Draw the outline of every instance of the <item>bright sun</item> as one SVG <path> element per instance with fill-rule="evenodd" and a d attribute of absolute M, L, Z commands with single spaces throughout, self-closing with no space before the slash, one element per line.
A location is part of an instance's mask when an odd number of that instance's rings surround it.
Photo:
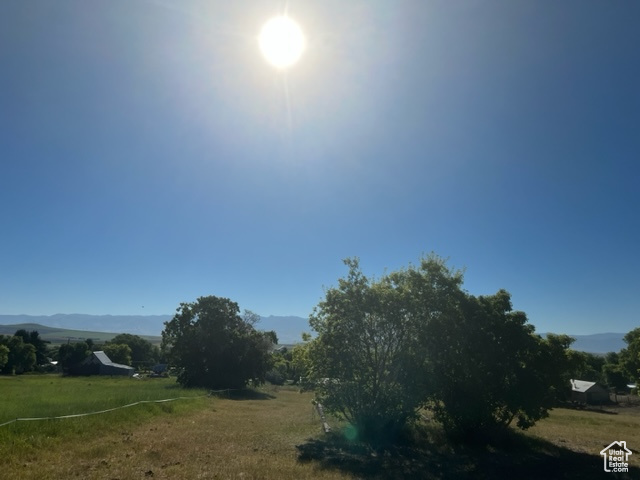
<path fill-rule="evenodd" d="M 305 39 L 301 29 L 297 23 L 288 16 L 276 16 L 267 21 L 263 26 L 260 32 L 258 39 L 259 46 L 262 53 L 265 58 L 270 64 L 279 69 L 284 69 L 296 63 L 301 56 L 305 48 Z"/>

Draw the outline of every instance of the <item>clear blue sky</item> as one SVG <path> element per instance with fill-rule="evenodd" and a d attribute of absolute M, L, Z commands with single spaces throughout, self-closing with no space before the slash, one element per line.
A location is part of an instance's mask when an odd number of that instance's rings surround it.
<path fill-rule="evenodd" d="M 374 276 L 418 261 L 422 254 L 434 251 L 465 272 L 465 288 L 472 294 L 490 294 L 503 287 L 512 293 L 514 308 L 524 310 L 538 330 L 580 334 L 608 331 L 626 332 L 640 324 L 640 3 L 631 1 L 494 2 L 404 1 L 288 1 L 288 9 L 307 35 L 308 47 L 301 62 L 283 74 L 262 60 L 255 39 L 262 23 L 285 5 L 277 1 L 232 2 L 171 0 L 45 1 L 0 1 L 0 314 L 172 314 L 180 303 L 211 294 L 228 297 L 261 315 L 308 315 L 324 294 L 346 271 L 341 259 L 358 255 L 365 273 Z"/>

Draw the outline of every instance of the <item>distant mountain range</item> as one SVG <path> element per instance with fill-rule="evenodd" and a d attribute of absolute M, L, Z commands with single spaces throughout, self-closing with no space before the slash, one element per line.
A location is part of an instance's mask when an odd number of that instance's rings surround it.
<path fill-rule="evenodd" d="M 598 354 L 604 354 L 610 352 L 618 352 L 627 346 L 623 339 L 626 333 L 597 333 L 599 334 L 583 335 L 569 335 L 575 339 L 575 340 L 571 347 L 574 350 Z M 541 334 L 544 338 L 547 333 Z"/>
<path fill-rule="evenodd" d="M 75 314 L 58 314 L 49 316 L 15 315 L 0 315 L 0 325 L 6 325 L 37 324 L 42 326 L 81 331 L 121 333 L 128 333 L 143 336 L 159 336 L 164 328 L 164 322 L 169 321 L 173 315 L 97 315 Z M 262 318 L 256 327 L 261 330 L 272 330 L 276 332 L 280 344 L 294 344 L 300 342 L 303 332 L 311 332 L 307 319 L 295 316 L 271 316 Z M 576 340 L 571 347 L 575 350 L 601 354 L 613 351 L 618 352 L 627 345 L 623 342 L 624 333 L 599 333 L 588 335 L 570 335 Z M 33 329 L 33 325 L 21 328 Z"/>
<path fill-rule="evenodd" d="M 18 315 L 0 315 L 0 325 L 38 324 L 44 326 L 71 330 L 97 332 L 128 333 L 143 336 L 160 336 L 166 322 L 172 319 L 173 315 L 98 315 L 76 314 L 57 314 L 48 316 Z M 271 316 L 262 317 L 256 327 L 260 330 L 268 331 L 272 330 L 276 332 L 280 344 L 290 344 L 299 343 L 303 332 L 309 332 L 308 319 L 294 316 Z"/>

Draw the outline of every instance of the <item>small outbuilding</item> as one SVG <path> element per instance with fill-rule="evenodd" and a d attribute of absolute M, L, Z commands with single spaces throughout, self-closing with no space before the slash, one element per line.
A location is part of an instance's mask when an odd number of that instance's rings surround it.
<path fill-rule="evenodd" d="M 80 364 L 79 372 L 78 373 L 82 375 L 90 375 L 94 374 L 103 375 L 112 375 L 133 376 L 135 369 L 131 366 L 115 363 L 111 361 L 104 351 L 95 351 Z"/>
<path fill-rule="evenodd" d="M 595 382 L 584 381 L 580 380 L 570 379 L 571 387 L 571 401 L 584 404 L 602 404 L 610 402 L 609 392 L 603 387 Z"/>

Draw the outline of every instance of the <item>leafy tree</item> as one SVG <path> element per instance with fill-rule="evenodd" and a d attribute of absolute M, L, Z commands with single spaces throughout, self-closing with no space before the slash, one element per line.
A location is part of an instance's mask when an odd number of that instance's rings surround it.
<path fill-rule="evenodd" d="M 626 348 L 622 349 L 620 353 L 620 362 L 623 370 L 627 377 L 636 383 L 640 381 L 640 327 L 627 333 L 623 338 L 627 345 Z"/>
<path fill-rule="evenodd" d="M 554 365 L 569 366 L 568 337 L 545 341 L 535 334 L 524 313 L 512 310 L 509 292 L 501 290 L 494 295 L 474 297 L 462 290 L 462 273 L 449 268 L 443 259 L 431 254 L 416 265 L 388 274 L 377 280 L 370 280 L 363 275 L 356 260 L 346 260 L 349 272 L 346 278 L 340 279 L 337 287 L 328 290 L 310 318 L 311 327 L 319 334 L 309 345 L 310 375 L 316 382 L 319 398 L 327 410 L 344 418 L 354 426 L 360 438 L 375 442 L 389 440 L 415 418 L 419 407 L 429 405 L 449 432 L 466 436 L 505 427 L 513 422 L 520 428 L 527 428 L 546 415 L 555 400 L 556 389 L 562 388 L 562 379 Z"/>
<path fill-rule="evenodd" d="M 576 356 L 578 360 L 577 362 L 578 366 L 574 373 L 573 378 L 604 384 L 605 382 L 605 378 L 603 372 L 603 368 L 605 363 L 605 359 L 603 356 L 585 352 L 579 352 L 573 351 L 572 354 Z"/>
<path fill-rule="evenodd" d="M 581 368 L 582 357 L 575 355 L 576 352 L 570 348 L 576 339 L 565 334 L 555 334 L 549 333 L 544 340 L 542 340 L 545 353 L 542 359 L 547 363 L 540 367 L 546 371 L 549 377 L 549 386 L 552 394 L 556 401 L 566 401 L 570 395 L 570 379 L 575 378 L 582 378 L 575 374 Z"/>
<path fill-rule="evenodd" d="M 60 345 L 58 352 L 58 361 L 63 371 L 68 372 L 76 367 L 91 354 L 91 352 L 86 342 L 78 342 L 76 343 L 71 343 Z"/>
<path fill-rule="evenodd" d="M 285 347 L 272 352 L 271 356 L 269 369 L 266 374 L 265 379 L 269 382 L 276 385 L 283 385 L 288 378 L 290 378 L 290 366 L 291 354 Z"/>
<path fill-rule="evenodd" d="M 239 315 L 238 304 L 226 298 L 209 296 L 198 298 L 196 302 L 181 304 L 172 320 L 165 323 L 165 328 L 162 333 L 163 350 L 167 352 L 170 362 L 177 367 L 179 371 L 177 379 L 180 384 L 187 387 L 206 387 L 215 389 L 234 388 L 238 389 L 245 387 L 248 381 L 263 382 L 269 365 L 269 351 L 272 345 L 273 335 L 254 329 L 255 315 L 246 313 L 244 318 Z"/>
<path fill-rule="evenodd" d="M 286 369 L 283 369 L 281 365 L 275 365 L 265 373 L 265 380 L 274 385 L 284 385 L 287 378 L 286 373 Z"/>
<path fill-rule="evenodd" d="M 621 363 L 619 354 L 615 352 L 610 352 L 605 355 L 605 363 L 602 368 L 603 373 L 606 383 L 609 387 L 614 388 L 616 392 L 621 391 L 626 391 L 629 380 L 625 373 L 624 369 Z"/>
<path fill-rule="evenodd" d="M 103 351 L 109 358 L 112 362 L 121 364 L 126 365 L 131 365 L 132 359 L 132 351 L 128 344 L 124 344 L 112 343 L 108 343 L 103 346 Z"/>
<path fill-rule="evenodd" d="M 427 349 L 429 361 L 429 374 L 434 384 L 434 390 L 431 395 L 436 416 L 450 432 L 465 437 L 481 436 L 497 428 L 503 428 L 515 420 L 519 428 L 526 429 L 545 416 L 555 402 L 554 387 L 558 385 L 560 379 L 554 374 L 553 364 L 566 358 L 563 349 L 550 348 L 549 344 L 534 334 L 534 327 L 527 323 L 526 315 L 522 312 L 512 310 L 509 292 L 501 290 L 494 295 L 475 297 L 467 294 L 461 304 L 459 316 L 436 319 L 430 322 L 427 328 Z"/>
<path fill-rule="evenodd" d="M 9 349 L 6 345 L 0 344 L 0 372 L 2 372 L 9 359 Z"/>
<path fill-rule="evenodd" d="M 296 384 L 301 380 L 299 379 L 308 377 L 311 371 L 311 363 L 309 355 L 311 335 L 307 334 L 303 334 L 303 339 L 304 343 L 298 344 L 293 347 L 290 352 L 291 359 L 289 364 L 290 372 L 290 377 Z"/>
<path fill-rule="evenodd" d="M 553 387 L 556 391 L 556 398 L 559 400 L 566 400 L 570 392 L 570 379 L 574 379 L 590 381 L 602 383 L 606 383 L 603 371 L 603 367 L 605 362 L 605 358 L 601 356 L 571 349 L 571 345 L 574 343 L 575 339 L 567 335 L 547 334 L 544 344 L 552 352 L 551 361 L 548 366 L 549 374 L 553 374 L 554 379 L 552 382 Z"/>
<path fill-rule="evenodd" d="M 150 367 L 157 363 L 160 356 L 160 352 L 158 347 L 154 345 L 149 341 L 137 335 L 124 333 L 115 336 L 108 344 L 120 344 L 127 345 L 130 349 L 130 358 L 131 364 L 139 368 L 140 366 Z"/>
<path fill-rule="evenodd" d="M 9 374 L 19 374 L 33 370 L 36 363 L 36 358 L 35 347 L 30 344 L 25 344 L 21 336 L 6 336 L 0 335 L 0 345 L 4 345 L 8 351 L 7 360 L 2 370 L 2 373 Z"/>
<path fill-rule="evenodd" d="M 36 365 L 43 365 L 48 363 L 48 345 L 50 342 L 42 340 L 37 330 L 29 331 L 22 329 L 18 329 L 14 335 L 22 338 L 24 343 L 33 345 L 35 349 L 36 359 Z"/>
<path fill-rule="evenodd" d="M 283 384 L 286 380 L 290 380 L 295 384 L 299 383 L 302 377 L 306 379 L 310 371 L 309 356 L 309 341 L 312 337 L 308 334 L 303 334 L 303 340 L 305 343 L 298 344 L 290 349 L 282 347 L 272 352 L 270 369 L 267 373 L 266 380 L 275 384 Z"/>
<path fill-rule="evenodd" d="M 419 408 L 426 400 L 427 384 L 425 354 L 419 342 L 425 322 L 445 311 L 450 287 L 455 293 L 460 280 L 458 273 L 449 271 L 441 260 L 431 257 L 423 260 L 420 269 L 410 269 L 394 273 L 377 281 L 369 279 L 362 274 L 357 259 L 346 259 L 345 264 L 350 268 L 347 277 L 339 280 L 338 287 L 326 290 L 326 297 L 316 308 L 310 319 L 311 327 L 319 334 L 309 345 L 311 375 L 318 384 L 319 397 L 326 409 L 350 422 L 360 438 L 374 442 L 391 441 L 408 424 L 415 419 Z M 412 287 L 420 284 L 425 296 L 431 297 L 432 305 L 422 304 L 412 293 Z"/>

